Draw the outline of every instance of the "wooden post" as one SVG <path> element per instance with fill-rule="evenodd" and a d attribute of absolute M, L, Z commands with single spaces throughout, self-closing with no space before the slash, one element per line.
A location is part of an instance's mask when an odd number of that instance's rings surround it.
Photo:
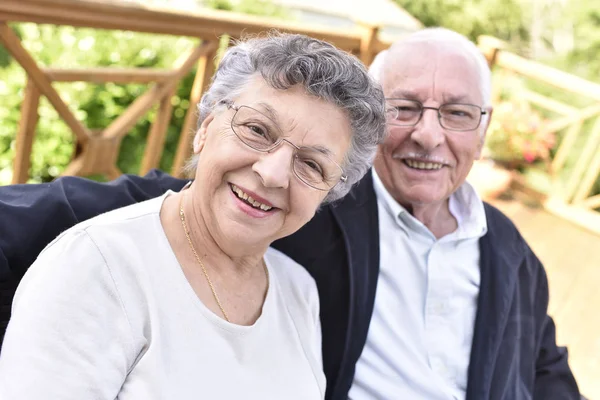
<path fill-rule="evenodd" d="M 597 148 L 600 141 L 600 117 L 597 117 L 594 125 L 590 132 L 590 135 L 584 148 L 569 178 L 565 192 L 565 198 L 568 202 L 574 195 L 580 186 L 581 182 L 581 178 L 585 171 L 589 168 L 590 162 Z"/>
<path fill-rule="evenodd" d="M 479 48 L 485 57 L 487 61 L 490 68 L 495 64 L 498 54 L 504 46 L 504 42 L 494 37 L 483 35 L 478 37 L 477 44 Z"/>
<path fill-rule="evenodd" d="M 582 201 L 580 205 L 582 206 L 582 207 L 591 209 L 600 208 L 600 194 L 599 194 Z"/>
<path fill-rule="evenodd" d="M 17 36 L 6 23 L 0 21 L 0 41 L 12 56 L 26 71 L 30 79 L 34 81 L 42 94 L 47 97 L 60 116 L 78 138 L 83 143 L 91 135 L 88 129 L 83 126 L 75 117 L 53 87 L 50 81 L 37 65 L 35 61 L 22 46 Z"/>
<path fill-rule="evenodd" d="M 579 203 L 585 200 L 585 198 L 589 196 L 595 182 L 600 176 L 600 137 L 598 137 L 596 141 L 592 143 L 591 136 L 590 139 L 586 145 L 596 149 L 594 153 L 594 156 L 588 165 L 588 169 L 582 179 L 578 189 L 573 199 L 574 203 Z"/>
<path fill-rule="evenodd" d="M 564 165 L 571 150 L 581 130 L 582 125 L 582 121 L 577 121 L 568 129 L 559 147 L 551 164 L 551 172 L 556 175 Z"/>
<path fill-rule="evenodd" d="M 198 116 L 197 107 L 200 101 L 202 95 L 208 86 L 211 78 L 215 70 L 216 45 L 214 50 L 200 58 L 192 88 L 189 101 L 189 107 L 186 114 L 183 126 L 181 131 L 177 150 L 171 171 L 172 176 L 183 177 L 183 168 L 186 161 L 191 156 L 191 145 L 193 137 L 195 133 L 195 127 Z"/>
<path fill-rule="evenodd" d="M 379 31 L 379 27 L 365 24 L 360 24 L 361 28 L 363 32 L 361 39 L 360 46 L 360 52 L 359 57 L 363 64 L 368 67 L 372 62 L 375 56 L 375 43 L 377 40 L 377 36 Z"/>
<path fill-rule="evenodd" d="M 180 78 L 182 77 L 192 69 L 198 58 L 206 54 L 215 49 L 215 46 L 205 42 L 190 52 L 190 53 L 181 64 L 179 68 L 172 74 L 171 78 L 156 85 L 134 101 L 124 113 L 120 116 L 103 132 L 103 136 L 108 137 L 123 136 L 134 126 L 138 119 L 146 113 L 153 105 L 157 101 L 173 90 L 176 86 Z"/>
<path fill-rule="evenodd" d="M 171 100 L 175 93 L 174 89 L 166 94 L 162 99 L 154 121 L 151 128 L 148 136 L 147 143 L 140 169 L 140 175 L 144 175 L 152 169 L 158 167 L 161 157 L 173 108 Z"/>
<path fill-rule="evenodd" d="M 135 83 L 147 84 L 150 83 L 159 83 L 169 79 L 173 74 L 172 70 L 145 68 L 124 68 L 102 67 L 96 68 L 75 68 L 71 69 L 55 68 L 41 68 L 45 75 L 53 82 L 76 82 L 107 83 L 107 82 L 124 84 Z"/>
<path fill-rule="evenodd" d="M 12 184 L 19 184 L 26 183 L 29 176 L 30 160 L 33 141 L 35 134 L 36 125 L 39 117 L 38 110 L 40 96 L 40 92 L 33 81 L 29 79 L 25 88 L 20 120 L 19 127 L 16 138 L 16 145 L 15 158 L 13 164 L 13 171 Z"/>

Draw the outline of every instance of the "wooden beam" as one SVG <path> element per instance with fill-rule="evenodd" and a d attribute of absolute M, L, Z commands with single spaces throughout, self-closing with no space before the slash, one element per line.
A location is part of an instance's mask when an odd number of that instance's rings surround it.
<path fill-rule="evenodd" d="M 568 105 L 556 100 L 527 89 L 519 90 L 519 96 L 527 100 L 531 103 L 538 106 L 550 111 L 563 115 L 571 115 L 576 114 L 579 110 L 578 108 Z"/>
<path fill-rule="evenodd" d="M 570 205 L 565 203 L 559 199 L 553 198 L 549 198 L 543 205 L 545 209 L 551 213 L 567 220 L 581 227 L 582 227 L 595 234 L 600 235 L 600 213 L 589 210 L 579 206 Z"/>
<path fill-rule="evenodd" d="M 591 193 L 591 191 L 595 183 L 600 177 L 600 134 L 594 142 L 592 137 L 590 137 L 585 146 L 595 148 L 594 156 L 589 163 L 586 171 L 576 192 L 573 200 L 575 203 L 579 203 L 586 199 Z"/>
<path fill-rule="evenodd" d="M 141 68 L 117 68 L 108 67 L 104 68 L 76 68 L 72 69 L 50 68 L 41 68 L 50 81 L 68 82 L 115 83 L 125 84 L 132 83 L 138 83 L 145 84 L 155 82 L 162 82 L 171 78 L 173 74 L 172 70 Z"/>
<path fill-rule="evenodd" d="M 504 42 L 494 37 L 485 35 L 482 35 L 477 38 L 477 45 L 480 50 L 486 59 L 490 68 L 496 63 L 496 59 L 499 52 L 505 45 Z"/>
<path fill-rule="evenodd" d="M 144 175 L 154 168 L 158 167 L 160 162 L 166 137 L 167 131 L 171 117 L 173 108 L 171 100 L 175 93 L 175 90 L 171 90 L 161 100 L 156 116 L 149 133 L 146 147 L 140 169 L 140 175 Z"/>
<path fill-rule="evenodd" d="M 582 207 L 592 209 L 600 208 L 600 194 L 593 196 L 583 201 L 579 204 Z"/>
<path fill-rule="evenodd" d="M 600 103 L 597 103 L 585 108 L 574 114 L 569 115 L 562 117 L 550 122 L 546 125 L 541 128 L 547 132 L 556 132 L 566 128 L 570 125 L 574 123 L 580 123 L 599 114 L 600 112 Z"/>
<path fill-rule="evenodd" d="M 116 166 L 114 165 L 110 165 L 107 170 L 106 174 L 109 180 L 113 180 L 116 179 L 123 174 L 121 170 Z"/>
<path fill-rule="evenodd" d="M 24 93 L 23 102 L 21 110 L 21 117 L 19 123 L 19 127 L 16 138 L 15 158 L 13 162 L 13 171 L 12 184 L 19 184 L 26 183 L 29 177 L 30 160 L 33 141 L 35 134 L 36 125 L 39 117 L 38 110 L 40 96 L 40 92 L 32 80 L 28 80 Z"/>
<path fill-rule="evenodd" d="M 551 170 L 553 174 L 557 174 L 564 165 L 571 150 L 576 141 L 576 140 L 580 133 L 583 123 L 580 121 L 573 124 L 567 131 L 556 152 L 551 164 Z"/>
<path fill-rule="evenodd" d="M 361 39 L 359 53 L 359 57 L 362 62 L 365 66 L 369 66 L 372 62 L 375 56 L 375 43 L 377 39 L 379 28 L 375 26 L 365 25 L 360 25 L 363 32 Z"/>
<path fill-rule="evenodd" d="M 81 154 L 80 154 L 68 164 L 64 171 L 61 174 L 61 176 L 81 176 L 83 171 L 84 161 L 83 155 Z"/>
<path fill-rule="evenodd" d="M 187 111 L 180 135 L 178 146 L 172 168 L 170 173 L 174 176 L 182 178 L 184 164 L 191 154 L 191 146 L 193 137 L 195 133 L 195 128 L 198 117 L 197 107 L 201 99 L 202 94 L 206 89 L 210 83 L 210 79 L 214 73 L 216 67 L 214 59 L 216 55 L 216 49 L 214 51 L 200 58 L 190 95 L 189 103 L 189 107 Z"/>
<path fill-rule="evenodd" d="M 347 51 L 359 51 L 362 33 L 354 29 L 337 29 L 277 20 L 272 18 L 251 16 L 218 10 L 203 10 L 195 11 L 122 2 L 112 1 L 77 0 L 1 0 L 0 5 L 0 20 L 20 22 L 30 22 L 107 29 L 113 29 L 194 37 L 213 40 L 224 33 L 237 37 L 262 33 L 271 29 L 286 32 L 298 33 L 325 40 Z"/>
<path fill-rule="evenodd" d="M 600 102 L 600 84 L 595 83 L 540 63 L 523 58 L 515 54 L 505 51 L 500 51 L 496 57 L 496 64 L 501 67 L 511 70 L 520 74 L 562 89 L 582 95 Z"/>
<path fill-rule="evenodd" d="M 587 142 L 578 158 L 572 173 L 568 178 L 567 185 L 565 192 L 565 198 L 567 201 L 572 199 L 581 184 L 581 178 L 588 169 L 591 161 L 595 153 L 600 141 L 600 117 L 598 117 L 590 132 Z"/>
<path fill-rule="evenodd" d="M 216 46 L 214 42 L 203 42 L 200 46 L 196 47 L 186 58 L 181 64 L 178 70 L 174 71 L 170 79 L 154 86 L 132 103 L 127 110 L 120 115 L 103 133 L 103 137 L 113 137 L 125 135 L 146 112 L 160 99 L 175 88 L 180 78 L 191 70 L 199 57 L 215 50 Z"/>
<path fill-rule="evenodd" d="M 63 101 L 52 85 L 48 78 L 37 65 L 35 61 L 22 46 L 19 39 L 9 26 L 5 22 L 0 22 L 0 41 L 5 47 L 11 55 L 25 70 L 31 80 L 33 80 L 40 91 L 50 102 L 56 110 L 59 115 L 78 138 L 80 141 L 84 141 L 91 135 L 90 131 L 79 122 Z"/>

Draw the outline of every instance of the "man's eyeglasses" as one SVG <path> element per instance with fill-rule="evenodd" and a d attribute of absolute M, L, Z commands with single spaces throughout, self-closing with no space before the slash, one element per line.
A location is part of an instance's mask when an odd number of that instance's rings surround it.
<path fill-rule="evenodd" d="M 231 128 L 239 140 L 249 147 L 260 152 L 269 152 L 278 147 L 281 143 L 285 142 L 295 148 L 292 160 L 292 168 L 295 174 L 302 182 L 315 189 L 326 191 L 331 189 L 340 181 L 345 182 L 347 178 L 343 173 L 341 166 L 330 157 L 326 149 L 298 146 L 283 138 L 282 132 L 274 121 L 263 113 L 249 106 L 237 106 L 231 103 L 226 103 L 228 109 L 236 110 L 231 122 Z"/>
<path fill-rule="evenodd" d="M 444 129 L 455 131 L 470 131 L 478 128 L 481 122 L 482 116 L 487 114 L 487 111 L 476 105 L 459 103 L 449 103 L 441 105 L 439 108 L 431 107 L 425 107 L 422 103 L 413 100 L 389 98 L 386 101 L 386 106 L 387 124 L 394 126 L 401 126 L 405 127 L 417 125 L 426 109 L 437 111 L 439 123 Z"/>

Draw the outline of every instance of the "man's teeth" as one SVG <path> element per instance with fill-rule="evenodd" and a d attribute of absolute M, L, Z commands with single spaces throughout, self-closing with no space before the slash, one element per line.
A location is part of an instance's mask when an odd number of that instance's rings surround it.
<path fill-rule="evenodd" d="M 255 208 L 258 208 L 262 210 L 267 211 L 271 210 L 273 207 L 266 205 L 255 200 L 253 198 L 236 186 L 232 184 L 231 187 L 233 191 L 238 197 L 239 198 L 245 201 L 251 205 Z"/>
<path fill-rule="evenodd" d="M 433 170 L 437 170 L 443 168 L 443 164 L 439 163 L 425 162 L 416 161 L 408 159 L 404 159 L 405 162 L 409 167 L 417 169 Z"/>

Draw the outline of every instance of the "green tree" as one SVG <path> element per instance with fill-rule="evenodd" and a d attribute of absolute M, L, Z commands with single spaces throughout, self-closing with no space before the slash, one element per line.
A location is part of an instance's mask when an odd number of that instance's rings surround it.
<path fill-rule="evenodd" d="M 394 0 L 401 6 L 418 19 L 427 27 L 440 26 L 460 32 L 474 41 L 482 34 L 491 35 L 517 44 L 521 44 L 529 39 L 528 23 L 529 19 L 529 9 L 523 6 L 519 0 Z"/>

